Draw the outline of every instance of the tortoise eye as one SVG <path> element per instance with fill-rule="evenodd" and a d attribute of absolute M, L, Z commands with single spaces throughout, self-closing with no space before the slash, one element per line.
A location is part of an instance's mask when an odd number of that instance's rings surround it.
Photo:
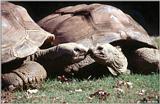
<path fill-rule="evenodd" d="M 103 50 L 103 47 L 99 46 L 98 45 L 97 50 Z"/>
<path fill-rule="evenodd" d="M 78 48 L 74 48 L 74 51 L 78 52 L 82 51 Z"/>

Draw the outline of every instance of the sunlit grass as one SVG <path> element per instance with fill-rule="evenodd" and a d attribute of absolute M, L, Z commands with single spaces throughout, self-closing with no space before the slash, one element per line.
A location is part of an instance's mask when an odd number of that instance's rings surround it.
<path fill-rule="evenodd" d="M 113 76 L 106 77 L 100 78 L 102 79 L 89 80 L 85 80 L 77 81 L 79 80 L 74 80 L 71 82 L 66 82 L 62 83 L 59 81 L 55 79 L 56 80 L 49 79 L 45 82 L 36 94 L 33 94 L 29 97 L 28 98 L 25 91 L 18 92 L 15 92 L 16 98 L 13 102 L 14 103 L 62 103 L 88 103 L 135 103 L 139 100 L 145 98 L 145 97 L 150 95 L 154 95 L 155 99 L 154 97 L 152 100 L 156 99 L 156 96 L 158 96 L 160 92 L 159 89 L 159 74 L 145 75 L 139 75 L 135 74 L 137 75 L 122 75 L 116 78 L 111 77 Z M 117 82 L 118 81 L 128 81 L 132 83 L 133 83 L 133 88 L 130 88 L 126 89 L 125 93 L 120 94 L 119 96 L 114 87 Z M 89 95 L 101 89 L 105 91 L 111 95 L 107 96 L 105 100 L 102 100 L 97 97 L 93 97 L 92 99 L 89 99 Z M 138 95 L 138 92 L 142 90 L 146 90 L 145 95 L 141 96 L 142 95 Z M 75 90 L 80 90 L 81 91 L 77 91 Z"/>

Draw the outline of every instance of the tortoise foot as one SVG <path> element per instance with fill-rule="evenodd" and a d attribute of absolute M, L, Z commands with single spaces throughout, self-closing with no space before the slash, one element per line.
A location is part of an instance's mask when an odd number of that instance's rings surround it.
<path fill-rule="evenodd" d="M 29 61 L 30 62 L 25 62 L 21 67 L 11 71 L 10 73 L 6 73 L 2 74 L 2 86 L 3 88 L 11 91 L 19 89 L 24 89 L 30 87 L 38 87 L 41 82 L 47 77 L 47 74 L 44 68 L 39 64 L 35 62 Z"/>

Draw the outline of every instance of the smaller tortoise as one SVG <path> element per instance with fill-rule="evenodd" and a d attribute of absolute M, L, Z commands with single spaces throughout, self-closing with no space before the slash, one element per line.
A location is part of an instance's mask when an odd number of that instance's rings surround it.
<path fill-rule="evenodd" d="M 54 39 L 54 35 L 47 32 L 40 28 L 30 17 L 27 12 L 23 7 L 7 2 L 2 2 L 2 7 L 1 11 L 2 15 L 2 65 L 2 87 L 11 90 L 28 87 L 37 87 L 39 83 L 45 79 L 49 73 L 45 73 L 47 69 L 43 69 L 48 67 L 46 63 L 45 65 L 47 66 L 43 66 L 41 64 L 37 63 L 42 60 L 49 63 L 54 63 L 55 59 L 61 57 L 69 57 L 65 60 L 69 62 L 67 64 L 80 61 L 84 58 L 84 54 L 86 54 L 87 50 L 85 47 L 79 44 L 74 43 L 70 43 L 60 44 L 57 46 L 55 46 L 48 48 L 48 45 L 53 43 Z M 43 50 L 39 48 L 43 46 Z M 56 70 L 54 67 L 51 69 Z"/>
<path fill-rule="evenodd" d="M 101 43 L 109 43 L 115 47 L 119 46 L 124 54 L 128 61 L 128 67 L 132 72 L 141 73 L 147 74 L 152 72 L 156 72 L 160 70 L 160 50 L 156 47 L 155 43 L 151 40 L 147 32 L 134 20 L 128 15 L 123 12 L 119 9 L 112 6 L 100 4 L 92 4 L 88 5 L 84 4 L 80 4 L 80 5 L 65 7 L 57 10 L 55 12 L 39 21 L 38 24 L 45 30 L 49 32 L 54 34 L 56 38 L 54 42 L 55 45 L 68 42 L 73 42 L 80 43 L 89 48 L 94 47 L 96 47 L 96 44 Z M 97 48 L 93 48 L 91 57 L 92 55 L 97 57 L 96 58 L 92 57 L 92 58 L 88 56 L 82 61 L 78 63 L 73 64 L 75 65 L 68 66 L 67 70 L 71 69 L 75 69 L 76 70 L 84 68 L 89 65 L 89 66 L 94 63 L 97 63 L 102 64 L 101 62 L 99 63 L 97 59 L 102 59 L 103 61 L 103 58 L 101 58 L 101 54 L 97 55 L 95 53 Z M 124 72 L 115 71 L 117 69 L 112 69 L 112 74 L 114 70 L 117 74 L 119 74 Z M 104 50 L 109 49 L 103 44 L 101 46 Z M 108 58 L 107 53 L 100 52 L 103 54 L 107 56 Z M 104 61 L 108 61 L 105 58 L 104 59 Z M 123 62 L 119 62 L 119 63 L 123 64 Z M 96 69 L 99 70 L 100 68 Z M 119 65 L 118 63 L 116 64 Z"/>

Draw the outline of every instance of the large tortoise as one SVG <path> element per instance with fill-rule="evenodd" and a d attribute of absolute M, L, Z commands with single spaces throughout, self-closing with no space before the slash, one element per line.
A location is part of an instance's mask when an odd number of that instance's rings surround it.
<path fill-rule="evenodd" d="M 87 49 L 81 45 L 80 44 L 72 43 L 60 44 L 60 45 L 48 48 L 50 45 L 51 47 L 54 40 L 54 35 L 49 33 L 45 31 L 33 21 L 24 8 L 20 6 L 7 2 L 2 2 L 2 7 L 1 11 L 2 15 L 2 52 L 1 56 L 2 60 L 2 87 L 6 88 L 10 90 L 14 90 L 19 88 L 32 87 L 37 87 L 37 85 L 47 77 L 46 69 L 43 67 L 48 68 L 47 63 L 43 66 L 38 63 L 40 59 L 41 60 L 54 64 L 55 59 L 57 58 L 63 62 L 63 57 L 69 57 L 65 60 L 67 61 L 66 65 L 71 63 L 80 61 L 80 60 L 84 59 L 84 55 L 87 51 Z M 56 70 L 53 66 L 52 70 Z M 39 49 L 42 48 L 43 46 L 43 49 Z"/>
<path fill-rule="evenodd" d="M 91 57 L 87 56 L 85 60 L 70 66 L 67 68 L 70 72 L 71 69 L 78 70 L 91 64 L 92 63 L 97 63 L 105 65 L 108 67 L 112 74 L 116 75 L 124 72 L 116 69 L 122 65 L 128 64 L 128 68 L 134 72 L 142 73 L 147 74 L 153 72 L 157 72 L 160 68 L 160 50 L 156 47 L 155 43 L 151 40 L 147 32 L 134 20 L 131 17 L 120 10 L 112 6 L 100 4 L 92 4 L 88 5 L 84 4 L 79 4 L 81 5 L 71 6 L 65 7 L 55 11 L 55 12 L 39 21 L 38 24 L 45 30 L 55 35 L 56 39 L 53 44 L 55 45 L 63 43 L 72 42 L 80 43 L 89 48 L 91 48 L 88 53 Z M 122 61 L 126 61 L 122 54 L 120 55 L 122 60 L 115 60 L 120 58 L 113 58 L 115 61 L 111 62 L 116 64 L 109 65 L 107 62 L 109 58 L 107 58 L 110 54 L 108 54 L 110 50 L 108 43 L 116 47 L 119 46 L 122 51 L 127 58 L 128 63 Z M 117 53 L 113 51 L 112 55 Z M 100 68 L 96 69 L 99 70 Z"/>

